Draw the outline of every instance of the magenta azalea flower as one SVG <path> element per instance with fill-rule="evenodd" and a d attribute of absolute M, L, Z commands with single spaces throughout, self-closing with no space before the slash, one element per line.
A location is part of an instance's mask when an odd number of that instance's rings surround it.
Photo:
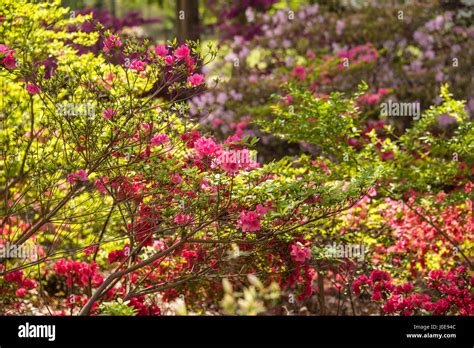
<path fill-rule="evenodd" d="M 11 52 L 11 48 L 9 46 L 2 44 L 0 44 L 0 53 L 5 54 L 9 52 L 10 50 Z"/>
<path fill-rule="evenodd" d="M 41 93 L 41 91 L 39 87 L 35 84 L 31 83 L 26 86 L 26 88 L 27 92 L 31 95 L 33 95 Z"/>
<path fill-rule="evenodd" d="M 297 66 L 293 69 L 292 74 L 292 75 L 298 78 L 303 81 L 306 79 L 306 72 L 304 66 Z"/>
<path fill-rule="evenodd" d="M 165 58 L 165 61 L 167 65 L 172 65 L 174 63 L 174 59 L 173 56 L 169 55 L 168 54 Z"/>
<path fill-rule="evenodd" d="M 14 51 L 9 52 L 2 61 L 3 65 L 8 69 L 12 69 L 16 68 L 16 61 L 14 57 L 13 56 Z"/>
<path fill-rule="evenodd" d="M 112 35 L 107 38 L 104 41 L 103 51 L 106 53 L 110 52 L 110 50 L 114 47 L 120 47 L 122 44 L 119 37 L 114 35 Z"/>
<path fill-rule="evenodd" d="M 88 175 L 85 170 L 82 169 L 80 170 L 76 173 L 76 177 L 81 181 L 87 181 L 88 179 Z"/>
<path fill-rule="evenodd" d="M 190 52 L 190 50 L 188 46 L 186 45 L 181 45 L 176 50 L 175 49 L 174 56 L 179 59 L 183 59 L 189 56 Z"/>
<path fill-rule="evenodd" d="M 193 219 L 192 215 L 180 213 L 177 213 L 174 218 L 174 222 L 179 225 L 186 225 L 190 223 Z"/>
<path fill-rule="evenodd" d="M 74 173 L 67 174 L 67 182 L 71 183 L 75 183 L 78 180 L 83 181 L 83 182 L 88 180 L 88 176 L 87 172 L 83 169 L 82 169 Z"/>
<path fill-rule="evenodd" d="M 2 44 L 0 44 L 0 58 L 3 65 L 8 69 L 12 69 L 16 67 L 16 61 L 13 55 L 15 52 L 15 50 L 12 50 L 9 46 Z"/>
<path fill-rule="evenodd" d="M 197 86 L 205 82 L 205 78 L 203 74 L 194 74 L 190 76 L 189 76 L 187 80 L 192 86 Z"/>
<path fill-rule="evenodd" d="M 131 70 L 143 71 L 146 64 L 145 62 L 138 60 L 136 60 L 136 59 L 132 61 L 130 67 Z"/>
<path fill-rule="evenodd" d="M 76 175 L 73 173 L 69 173 L 71 174 L 67 174 L 67 182 L 71 183 L 75 183 L 76 181 Z"/>
<path fill-rule="evenodd" d="M 151 146 L 158 146 L 166 143 L 169 142 L 169 139 L 167 135 L 163 133 L 159 133 L 161 134 L 156 134 L 150 141 Z"/>
<path fill-rule="evenodd" d="M 97 179 L 94 184 L 95 184 L 96 187 L 98 191 L 102 194 L 106 194 L 107 192 L 107 191 L 103 182 L 99 179 Z"/>
<path fill-rule="evenodd" d="M 208 156 L 213 155 L 219 150 L 219 146 L 216 144 L 214 140 L 208 138 L 202 137 L 198 139 L 197 139 L 194 144 L 194 148 L 200 156 Z"/>
<path fill-rule="evenodd" d="M 103 118 L 106 120 L 109 120 L 113 118 L 117 113 L 117 111 L 110 108 L 104 110 L 103 114 Z"/>
<path fill-rule="evenodd" d="M 310 248 L 301 247 L 297 244 L 295 244 L 291 246 L 291 250 L 290 254 L 293 260 L 298 263 L 304 263 L 306 260 L 311 258 L 311 253 L 309 249 Z"/>
<path fill-rule="evenodd" d="M 155 53 L 159 56 L 161 57 L 165 57 L 166 56 L 168 52 L 167 48 L 163 45 L 158 44 L 154 49 Z"/>
<path fill-rule="evenodd" d="M 253 232 L 257 231 L 261 229 L 260 215 L 258 213 L 251 211 L 242 211 L 239 218 L 238 223 L 241 227 L 243 232 Z"/>

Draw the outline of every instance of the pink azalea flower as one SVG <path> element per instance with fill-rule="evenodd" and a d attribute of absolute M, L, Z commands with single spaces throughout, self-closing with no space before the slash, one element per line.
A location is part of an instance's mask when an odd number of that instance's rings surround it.
<path fill-rule="evenodd" d="M 97 245 L 94 245 L 90 246 L 84 249 L 84 253 L 85 255 L 89 255 L 93 254 L 98 250 L 98 246 Z"/>
<path fill-rule="evenodd" d="M 304 66 L 296 66 L 293 70 L 292 75 L 298 78 L 303 81 L 306 79 L 306 72 Z"/>
<path fill-rule="evenodd" d="M 187 80 L 192 86 L 197 86 L 205 82 L 205 78 L 203 74 L 194 74 L 190 76 L 189 76 Z"/>
<path fill-rule="evenodd" d="M 159 56 L 161 57 L 165 57 L 167 55 L 168 51 L 168 49 L 163 45 L 158 44 L 154 49 L 155 53 Z"/>
<path fill-rule="evenodd" d="M 184 59 L 189 69 L 187 70 L 190 72 L 192 72 L 194 69 L 195 60 L 189 56 L 188 56 Z"/>
<path fill-rule="evenodd" d="M 147 122 L 142 122 L 141 124 L 141 128 L 147 132 L 148 134 L 151 128 L 150 124 Z"/>
<path fill-rule="evenodd" d="M 379 291 L 374 291 L 371 299 L 373 301 L 378 301 L 382 299 L 382 293 Z"/>
<path fill-rule="evenodd" d="M 174 56 L 179 59 L 183 59 L 189 56 L 190 52 L 190 50 L 188 46 L 186 45 L 181 45 L 176 50 L 175 49 Z"/>
<path fill-rule="evenodd" d="M 438 194 L 436 198 L 436 203 L 440 203 L 445 199 L 446 195 L 447 194 L 443 191 L 442 191 L 439 193 Z"/>
<path fill-rule="evenodd" d="M 80 170 L 76 173 L 76 177 L 81 181 L 87 181 L 88 179 L 88 175 L 85 170 L 82 169 Z"/>
<path fill-rule="evenodd" d="M 230 136 L 226 139 L 224 143 L 226 144 L 230 144 L 236 142 L 234 143 L 239 143 L 243 140 L 241 138 L 235 135 L 232 135 Z"/>
<path fill-rule="evenodd" d="M 474 185 L 472 182 L 469 182 L 465 184 L 464 188 L 463 188 L 465 192 L 470 193 L 472 192 L 472 187 L 473 189 Z"/>
<path fill-rule="evenodd" d="M 172 177 L 171 179 L 174 184 L 179 184 L 183 182 L 183 180 L 181 176 L 179 174 L 175 173 Z"/>
<path fill-rule="evenodd" d="M 26 86 L 26 88 L 27 92 L 31 95 L 33 95 L 41 93 L 41 91 L 39 87 L 35 84 L 31 83 Z"/>
<path fill-rule="evenodd" d="M 114 35 L 112 35 L 107 38 L 104 41 L 103 51 L 106 53 L 107 53 L 114 47 L 120 47 L 122 44 L 119 37 Z"/>
<path fill-rule="evenodd" d="M 134 59 L 131 63 L 130 68 L 132 70 L 143 71 L 146 64 L 145 62 L 138 60 Z"/>
<path fill-rule="evenodd" d="M 102 194 L 106 194 L 107 192 L 107 191 L 104 184 L 105 180 L 105 178 L 104 177 L 104 182 L 98 179 L 95 181 L 95 185 L 98 191 Z"/>
<path fill-rule="evenodd" d="M 83 182 L 88 180 L 88 175 L 85 170 L 82 169 L 75 173 L 73 173 L 67 174 L 67 182 L 71 183 L 75 183 L 77 180 L 78 179 Z"/>
<path fill-rule="evenodd" d="M 308 49 L 306 52 L 307 57 L 311 59 L 314 59 L 316 56 L 314 52 L 312 50 Z"/>
<path fill-rule="evenodd" d="M 116 116 L 117 112 L 117 111 L 111 108 L 107 108 L 103 113 L 103 117 L 105 120 L 109 120 Z"/>
<path fill-rule="evenodd" d="M 242 211 L 240 215 L 240 217 L 238 221 L 238 225 L 241 226 L 243 232 L 252 232 L 257 231 L 261 229 L 261 223 L 259 219 L 259 214 L 255 212 L 251 211 Z"/>
<path fill-rule="evenodd" d="M 4 53 L 3 54 L 10 52 L 8 51 L 11 51 L 11 48 L 9 46 L 2 44 L 0 44 L 0 53 Z"/>
<path fill-rule="evenodd" d="M 297 244 L 295 244 L 291 246 L 291 250 L 290 254 L 293 260 L 298 263 L 304 263 L 306 260 L 311 258 L 311 253 L 309 249 L 310 248 L 301 247 Z"/>
<path fill-rule="evenodd" d="M 221 165 L 222 169 L 228 173 L 229 174 L 234 174 L 238 172 L 239 170 L 239 163 L 230 161 L 223 161 Z"/>
<path fill-rule="evenodd" d="M 367 101 L 370 104 L 374 104 L 380 102 L 380 95 L 378 94 L 372 94 L 368 96 Z"/>
<path fill-rule="evenodd" d="M 203 137 L 202 137 L 198 139 L 197 139 L 194 144 L 194 148 L 200 156 L 208 156 L 213 155 L 219 150 L 219 146 L 211 139 Z"/>
<path fill-rule="evenodd" d="M 371 197 L 375 197 L 377 194 L 377 192 L 375 188 L 374 187 L 370 187 L 368 191 L 368 195 Z"/>
<path fill-rule="evenodd" d="M 260 204 L 258 204 L 256 208 L 256 212 L 260 215 L 266 215 L 268 211 L 268 209 L 262 205 Z"/>
<path fill-rule="evenodd" d="M 151 146 L 156 146 L 164 144 L 168 142 L 169 142 L 169 138 L 166 134 L 162 133 L 158 134 L 156 134 L 150 141 Z"/>
<path fill-rule="evenodd" d="M 215 118 L 213 121 L 213 127 L 215 127 L 215 128 L 219 126 L 222 122 L 222 120 L 218 118 Z"/>
<path fill-rule="evenodd" d="M 179 225 L 186 225 L 190 223 L 193 219 L 192 215 L 188 214 L 179 213 L 174 216 L 174 222 Z"/>

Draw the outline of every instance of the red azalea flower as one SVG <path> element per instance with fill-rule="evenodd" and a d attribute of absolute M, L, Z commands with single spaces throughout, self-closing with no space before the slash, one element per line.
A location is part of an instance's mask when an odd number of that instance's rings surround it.
<path fill-rule="evenodd" d="M 16 290 L 16 295 L 19 297 L 23 297 L 27 294 L 27 290 L 24 288 L 20 288 Z"/>
<path fill-rule="evenodd" d="M 13 52 L 15 51 L 13 51 L 11 52 L 5 56 L 5 57 L 2 61 L 2 62 L 7 69 L 12 69 L 16 68 L 16 60 L 13 56 Z"/>

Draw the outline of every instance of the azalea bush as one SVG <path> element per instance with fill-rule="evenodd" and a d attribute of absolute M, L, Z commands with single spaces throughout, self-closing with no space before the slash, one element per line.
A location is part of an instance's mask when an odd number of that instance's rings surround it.
<path fill-rule="evenodd" d="M 360 82 L 349 89 L 320 91 L 314 81 L 342 74 L 351 74 L 372 64 L 379 55 L 373 46 L 367 44 L 346 54 L 358 57 L 347 73 L 340 60 L 343 54 L 322 57 L 310 52 L 300 65 L 279 66 L 271 73 L 273 83 L 251 82 L 267 89 L 264 101 L 257 96 L 242 108 L 232 104 L 236 111 L 253 110 L 256 119 L 240 119 L 231 132 L 212 132 L 196 114 L 196 100 L 212 93 L 221 93 L 206 71 L 219 54 L 215 47 L 194 42 L 156 42 L 124 36 L 100 23 L 89 14 L 76 14 L 54 2 L 35 4 L 7 0 L 0 11 L 0 79 L 2 87 L 1 180 L 1 226 L 0 245 L 5 252 L 0 259 L 1 315 L 36 314 L 47 315 L 280 314 L 441 314 L 472 315 L 472 222 L 473 128 L 463 102 L 454 98 L 447 84 L 440 89 L 440 105 L 429 107 L 412 127 L 402 132 L 386 119 L 375 120 L 367 103 L 371 86 Z M 266 134 L 287 150 L 269 160 L 260 154 L 262 147 L 258 134 Z M 330 245 L 362 245 L 365 250 L 355 259 L 326 248 Z M 263 2 L 258 11 L 268 11 L 272 2 Z M 390 91 L 378 88 L 376 95 L 384 96 Z M 256 132 L 244 131 L 251 121 Z M 258 39 L 260 28 L 247 39 Z"/>
<path fill-rule="evenodd" d="M 296 144 L 291 146 L 252 126 L 252 119 L 269 117 L 269 100 L 272 94 L 283 94 L 281 86 L 291 82 L 298 82 L 323 98 L 335 91 L 352 93 L 362 80 L 368 82 L 368 89 L 360 101 L 360 105 L 372 121 L 378 121 L 381 108 L 380 104 L 389 99 L 400 102 L 417 102 L 423 110 L 441 102 L 439 91 L 441 85 L 447 83 L 451 86 L 454 97 L 466 100 L 466 108 L 472 113 L 474 106 L 474 97 L 470 88 L 470 58 L 473 52 L 469 40 L 473 34 L 472 20 L 473 12 L 472 5 L 462 2 L 456 6 L 444 6 L 435 1 L 424 4 L 385 4 L 381 6 L 375 2 L 335 2 L 331 4 L 307 3 L 303 1 L 288 2 L 268 1 L 251 1 L 228 7 L 225 2 L 208 1 L 219 14 L 220 54 L 224 57 L 208 68 L 211 75 L 219 76 L 224 82 L 215 88 L 194 98 L 191 111 L 201 117 L 201 123 L 217 133 L 226 136 L 235 132 L 259 136 L 263 145 L 259 150 L 263 155 L 271 157 L 274 152 L 285 154 L 288 150 L 297 152 Z M 411 118 L 400 118 L 394 123 L 400 131 L 409 125 Z"/>

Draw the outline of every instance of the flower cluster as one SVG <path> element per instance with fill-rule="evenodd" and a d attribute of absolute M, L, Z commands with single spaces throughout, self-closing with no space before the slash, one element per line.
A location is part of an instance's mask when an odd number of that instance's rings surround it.
<path fill-rule="evenodd" d="M 260 220 L 261 218 L 259 214 L 253 211 L 243 211 L 240 213 L 240 217 L 238 221 L 239 226 L 241 226 L 243 232 L 252 232 L 259 231 L 261 228 L 261 224 Z"/>
<path fill-rule="evenodd" d="M 35 280 L 27 278 L 24 276 L 24 272 L 22 270 L 18 270 L 10 273 L 7 273 L 4 278 L 6 282 L 14 284 L 18 286 L 16 290 L 16 295 L 20 297 L 24 297 L 27 293 L 27 290 L 29 290 L 33 289 L 37 287 L 37 284 Z"/>
<path fill-rule="evenodd" d="M 90 281 L 93 287 L 97 287 L 101 285 L 103 281 L 103 277 L 98 273 L 98 266 L 95 262 L 89 263 L 72 260 L 61 259 L 55 263 L 53 269 L 58 275 L 62 276 L 66 276 L 66 284 L 71 287 L 73 286 L 86 287 L 88 286 Z"/>
<path fill-rule="evenodd" d="M 109 35 L 104 41 L 103 47 L 103 51 L 106 53 L 108 53 L 115 47 L 121 47 L 122 45 L 121 41 L 119 37 L 115 35 Z"/>
<path fill-rule="evenodd" d="M 444 315 L 449 314 L 472 315 L 474 312 L 474 297 L 472 292 L 472 288 L 474 284 L 474 278 L 469 276 L 465 267 L 461 266 L 454 270 L 446 272 L 438 270 L 430 271 L 429 275 L 425 282 L 428 289 L 436 290 L 435 294 L 415 292 L 418 291 L 412 283 L 403 283 L 399 285 L 394 285 L 395 281 L 387 272 L 376 270 L 372 271 L 369 277 L 365 275 L 360 276 L 352 282 L 352 289 L 356 295 L 360 295 L 365 292 L 371 294 L 371 300 L 380 304 L 384 312 L 388 314 L 394 314 L 407 315 L 420 314 L 428 312 L 434 315 Z"/>
<path fill-rule="evenodd" d="M 201 164 L 205 163 L 214 168 L 220 168 L 232 176 L 242 170 L 246 170 L 250 171 L 259 167 L 259 164 L 253 160 L 249 150 L 244 148 L 239 149 L 240 146 L 234 146 L 230 143 L 242 141 L 238 136 L 231 136 L 223 143 L 228 145 L 228 148 L 224 148 L 223 144 L 217 144 L 213 138 L 198 137 L 192 142 L 196 155 L 197 164 Z"/>
<path fill-rule="evenodd" d="M 10 70 L 16 68 L 17 66 L 16 60 L 14 56 L 15 52 L 16 51 L 12 49 L 6 45 L 2 44 L 0 44 L 0 61 L 1 63 L 5 68 Z"/>
<path fill-rule="evenodd" d="M 307 260 L 311 259 L 311 253 L 310 249 L 301 245 L 301 244 L 296 243 L 292 245 L 291 246 L 291 250 L 290 254 L 293 261 L 299 264 L 304 264 Z"/>
<path fill-rule="evenodd" d="M 316 289 L 313 283 L 317 278 L 317 272 L 311 264 L 310 261 L 312 257 L 311 251 L 310 251 L 312 244 L 311 242 L 301 237 L 297 237 L 296 239 L 281 250 L 281 258 L 286 261 L 282 264 L 287 266 L 291 270 L 286 276 L 278 280 L 281 288 L 289 290 L 293 293 L 295 290 L 300 293 L 297 296 L 298 301 L 303 301 L 311 296 L 316 290 Z M 297 290 L 300 286 L 303 288 L 301 290 Z"/>
<path fill-rule="evenodd" d="M 134 307 L 137 311 L 137 315 L 140 316 L 154 316 L 161 315 L 161 309 L 155 304 L 153 304 L 147 305 L 145 296 L 138 296 L 140 297 L 135 297 L 130 300 L 129 305 L 130 307 Z"/>
<path fill-rule="evenodd" d="M 75 173 L 71 173 L 67 175 L 67 182 L 71 183 L 75 183 L 78 180 L 84 182 L 88 180 L 88 176 L 87 172 L 83 169 L 81 169 Z"/>

